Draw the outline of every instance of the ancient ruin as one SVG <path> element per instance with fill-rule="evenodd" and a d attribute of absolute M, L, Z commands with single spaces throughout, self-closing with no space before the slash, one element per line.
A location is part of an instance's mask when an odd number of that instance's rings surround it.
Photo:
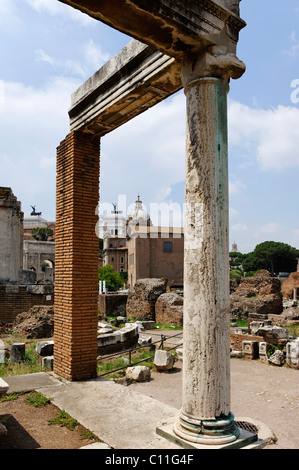
<path fill-rule="evenodd" d="M 239 79 L 245 71 L 245 65 L 235 56 L 239 32 L 245 25 L 239 14 L 239 0 L 193 0 L 183 6 L 180 1 L 158 0 L 153 4 L 145 0 L 129 0 L 125 1 L 61 0 L 72 6 L 134 38 L 131 42 L 73 94 L 71 107 L 69 111 L 71 132 L 58 147 L 57 160 L 56 275 L 54 372 L 70 380 L 87 379 L 96 375 L 97 329 L 97 255 L 98 241 L 93 233 L 97 222 L 95 212 L 99 197 L 99 155 L 100 139 L 107 133 L 184 87 L 187 104 L 185 198 L 186 202 L 184 264 L 184 347 L 183 406 L 180 414 L 170 431 L 158 428 L 158 432 L 184 445 L 244 446 L 258 437 L 254 434 L 241 432 L 236 426 L 230 409 L 229 304 L 227 116 L 227 96 L 230 78 Z"/>

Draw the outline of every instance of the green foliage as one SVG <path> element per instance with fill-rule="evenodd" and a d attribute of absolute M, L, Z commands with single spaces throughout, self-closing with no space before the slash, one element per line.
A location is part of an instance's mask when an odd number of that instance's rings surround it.
<path fill-rule="evenodd" d="M 22 391 L 20 392 L 14 392 L 10 394 L 5 394 L 1 396 L 0 397 L 0 402 L 13 401 L 17 399 L 26 392 Z"/>
<path fill-rule="evenodd" d="M 49 237 L 52 237 L 53 235 L 53 230 L 46 227 L 37 227 L 33 229 L 32 230 L 32 235 L 35 240 L 40 241 L 47 241 Z"/>
<path fill-rule="evenodd" d="M 41 393 L 39 392 L 33 392 L 26 398 L 26 402 L 31 405 L 35 407 L 41 407 L 46 405 L 50 403 L 52 399 L 53 398 L 48 398 Z"/>
<path fill-rule="evenodd" d="M 287 244 L 279 242 L 267 241 L 257 245 L 253 252 L 249 253 L 244 257 L 243 264 L 244 269 L 246 272 L 251 271 L 256 271 L 262 269 L 268 270 L 273 274 L 280 272 L 292 272 L 296 270 L 297 264 L 297 258 L 299 255 L 299 250 L 296 249 Z"/>
<path fill-rule="evenodd" d="M 50 420 L 48 420 L 48 424 L 51 425 L 57 424 L 61 427 L 65 427 L 70 430 L 74 430 L 77 425 L 79 425 L 79 422 L 75 419 L 71 417 L 68 413 L 63 410 L 60 410 L 60 411 L 56 417 Z"/>
<path fill-rule="evenodd" d="M 123 272 L 119 272 L 119 274 L 122 280 L 123 284 L 125 284 L 128 280 L 128 272 L 126 271 L 121 271 Z"/>
<path fill-rule="evenodd" d="M 239 284 L 241 280 L 243 276 L 243 275 L 242 271 L 239 269 L 232 269 L 230 272 L 230 279 L 235 280 L 236 280 Z"/>
<path fill-rule="evenodd" d="M 114 268 L 113 267 L 109 265 L 104 265 L 106 266 L 99 267 L 99 280 L 104 281 L 106 281 L 106 287 L 108 291 L 115 291 L 121 287 L 123 286 L 123 281 L 119 273 L 115 272 Z"/>
<path fill-rule="evenodd" d="M 237 267 L 242 266 L 244 258 L 247 256 L 239 252 L 230 252 L 229 254 L 230 264 L 230 268 L 234 268 Z"/>

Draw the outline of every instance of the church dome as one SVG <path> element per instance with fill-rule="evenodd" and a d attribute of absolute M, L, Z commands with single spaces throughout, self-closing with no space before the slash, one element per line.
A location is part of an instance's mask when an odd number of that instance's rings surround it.
<path fill-rule="evenodd" d="M 135 227 L 144 226 L 151 226 L 152 224 L 150 217 L 146 210 L 144 209 L 142 205 L 142 200 L 141 202 L 140 197 L 138 194 L 138 198 L 135 202 L 135 207 L 130 213 L 127 219 L 126 228 L 127 226 L 127 236 L 130 236 L 134 230 Z"/>

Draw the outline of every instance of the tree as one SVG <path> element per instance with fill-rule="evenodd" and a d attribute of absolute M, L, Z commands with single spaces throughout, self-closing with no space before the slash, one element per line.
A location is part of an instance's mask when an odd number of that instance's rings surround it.
<path fill-rule="evenodd" d="M 106 287 L 108 291 L 114 291 L 123 286 L 123 281 L 119 273 L 115 272 L 114 268 L 113 267 L 109 265 L 104 265 L 106 266 L 99 267 L 99 280 L 104 281 L 106 281 Z"/>
<path fill-rule="evenodd" d="M 243 262 L 244 271 L 255 271 L 261 269 L 265 269 L 269 271 L 273 274 L 280 272 L 292 272 L 296 270 L 297 264 L 297 259 L 299 255 L 299 250 L 296 249 L 287 244 L 279 242 L 267 241 L 257 245 L 254 250 L 246 256 Z"/>
<path fill-rule="evenodd" d="M 40 241 L 47 241 L 49 237 L 52 237 L 53 235 L 53 230 L 49 228 L 45 227 L 37 227 L 33 229 L 32 230 L 32 235 L 35 240 Z"/>
<path fill-rule="evenodd" d="M 238 284 L 239 284 L 243 276 L 243 274 L 241 270 L 239 269 L 232 269 L 230 272 L 230 279 L 232 280 L 236 280 Z"/>

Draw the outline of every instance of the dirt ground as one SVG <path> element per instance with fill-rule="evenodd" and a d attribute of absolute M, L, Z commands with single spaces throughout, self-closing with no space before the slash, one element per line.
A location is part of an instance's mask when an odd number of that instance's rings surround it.
<path fill-rule="evenodd" d="M 84 437 L 85 428 L 79 424 L 74 430 L 70 430 L 65 427 L 61 427 L 57 424 L 48 424 L 48 421 L 56 418 L 60 410 L 54 404 L 50 403 L 37 408 L 27 403 L 26 398 L 30 393 L 26 393 L 13 401 L 0 402 L 0 422 L 7 428 L 7 435 L 0 437 L 0 449 L 77 449 L 97 441 L 91 439 L 81 438 Z"/>

